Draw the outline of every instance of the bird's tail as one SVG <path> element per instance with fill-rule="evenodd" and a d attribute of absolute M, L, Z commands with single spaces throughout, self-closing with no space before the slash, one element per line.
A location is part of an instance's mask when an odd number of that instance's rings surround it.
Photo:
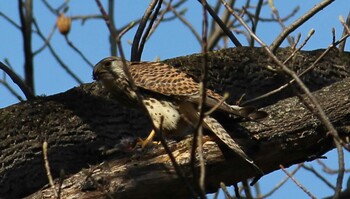
<path fill-rule="evenodd" d="M 204 123 L 204 126 L 210 130 L 223 142 L 231 149 L 245 160 L 254 167 L 259 174 L 264 175 L 263 171 L 257 166 L 254 162 L 241 148 L 230 136 L 220 123 L 213 118 L 209 116 L 208 116 L 203 119 Z"/>

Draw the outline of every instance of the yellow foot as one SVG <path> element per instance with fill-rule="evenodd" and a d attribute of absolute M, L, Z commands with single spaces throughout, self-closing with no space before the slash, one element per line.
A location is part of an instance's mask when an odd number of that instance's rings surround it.
<path fill-rule="evenodd" d="M 152 144 L 158 144 L 158 142 L 153 141 L 153 139 L 155 135 L 155 131 L 153 129 L 145 140 L 144 140 L 140 138 L 139 139 L 137 143 L 136 142 L 136 146 L 142 146 L 140 147 L 145 148 L 147 145 Z"/>

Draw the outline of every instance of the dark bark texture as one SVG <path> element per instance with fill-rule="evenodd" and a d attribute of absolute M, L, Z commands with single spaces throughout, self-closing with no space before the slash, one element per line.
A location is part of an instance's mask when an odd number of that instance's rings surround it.
<path fill-rule="evenodd" d="M 143 149 L 127 150 L 125 142 L 133 142 L 138 137 L 145 137 L 151 130 L 150 120 L 137 110 L 131 110 L 118 104 L 95 82 L 79 86 L 62 93 L 16 104 L 0 110 L 0 198 L 13 198 L 26 196 L 30 198 L 55 198 L 53 190 L 47 185 L 48 181 L 44 165 L 42 146 L 44 141 L 48 141 L 48 157 L 52 173 L 55 178 L 56 189 L 60 188 L 61 198 L 73 197 L 78 198 L 185 198 L 191 195 L 182 179 L 178 177 L 166 153 L 161 145 Z M 231 135 L 266 174 L 278 169 L 280 164 L 286 167 L 302 162 L 314 160 L 335 147 L 323 124 L 306 108 L 296 95 L 297 87 L 288 88 L 275 95 L 252 104 L 269 112 L 269 117 L 263 121 L 264 125 L 254 122 L 241 122 L 233 121 L 220 114 L 216 115 Z M 208 85 L 217 92 L 230 92 L 229 102 L 234 103 L 245 93 L 244 100 L 251 99 L 279 87 L 291 79 L 282 73 L 271 72 L 266 68 L 276 66 L 261 48 L 234 48 L 209 53 Z M 306 85 L 312 90 L 344 141 L 349 140 L 350 124 L 350 53 L 340 54 L 334 49 L 318 63 L 314 69 L 302 77 Z M 229 185 L 257 175 L 247 163 L 224 147 L 220 147 L 210 138 L 204 145 L 204 155 L 206 167 L 206 192 L 216 191 L 221 181 Z M 188 181 L 192 185 L 193 177 L 190 162 L 191 137 L 182 140 L 168 143 Z M 195 78 L 199 78 L 202 59 L 201 54 L 197 54 L 164 61 L 189 73 Z M 298 53 L 287 65 L 297 72 L 303 71 L 315 61 L 325 50 L 318 50 Z M 280 49 L 277 54 L 283 62 L 291 53 L 291 49 Z"/>

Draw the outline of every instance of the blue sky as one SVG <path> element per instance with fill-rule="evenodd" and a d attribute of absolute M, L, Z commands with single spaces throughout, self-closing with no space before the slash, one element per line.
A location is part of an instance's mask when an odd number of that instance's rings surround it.
<path fill-rule="evenodd" d="M 178 20 L 173 20 L 161 24 L 146 45 L 143 53 L 142 60 L 153 60 L 157 57 L 163 59 L 191 54 L 200 52 L 201 47 L 185 26 Z M 315 29 L 315 34 L 304 49 L 311 50 L 328 47 L 332 40 L 331 28 L 335 27 L 337 38 L 339 38 L 343 29 L 338 19 L 340 15 L 346 17 L 350 10 L 349 2 L 338 0 L 320 12 L 312 19 L 296 30 L 291 34 L 295 36 L 300 32 L 303 40 L 311 29 Z M 73 22 L 69 38 L 86 56 L 92 63 L 96 63 L 101 59 L 109 55 L 108 32 L 103 20 L 89 20 L 83 26 L 79 20 Z M 79 84 L 66 74 L 46 48 L 43 52 L 34 58 L 35 70 L 35 87 L 37 95 L 50 95 L 65 91 Z M 8 59 L 15 72 L 23 78 L 23 52 L 21 32 L 0 16 L 0 60 Z M 64 38 L 56 30 L 51 41 L 53 47 L 63 60 L 78 76 L 85 83 L 92 81 L 91 76 L 92 69 L 68 46 Z M 123 27 L 126 23 L 141 17 L 149 1 L 139 0 L 116 0 L 115 5 L 116 14 L 115 19 L 117 27 Z M 300 10 L 286 25 L 291 23 L 320 1 L 311 0 L 307 1 L 299 0 L 290 1 L 276 0 L 275 4 L 283 17 L 299 4 Z M 44 34 L 48 35 L 55 23 L 57 17 L 47 10 L 41 1 L 34 1 L 34 14 Z M 331 195 L 332 191 L 327 187 L 313 178 L 311 173 L 300 172 L 295 176 L 314 194 L 318 197 Z M 68 16 L 99 14 L 95 1 L 75 0 L 69 3 Z M 257 35 L 269 45 L 282 30 L 278 25 L 270 23 L 259 23 Z M 197 1 L 189 1 L 183 7 L 189 8 L 185 16 L 194 26 L 199 33 L 201 32 L 201 8 Z M 308 198 L 304 193 L 292 183 L 289 182 L 270 198 L 279 198 L 283 196 L 290 196 L 293 192 L 293 198 Z M 0 1 L 0 11 L 19 24 L 18 8 L 17 1 Z M 285 175 L 282 172 L 278 171 L 261 179 L 261 189 L 266 190 L 278 183 Z M 0 108 L 5 107 L 19 102 L 7 89 L 0 85 Z M 130 58 L 130 45 L 127 41 L 132 41 L 136 29 L 134 28 L 123 37 L 123 44 L 126 57 Z M 336 168 L 337 165 L 335 151 L 328 154 L 329 159 L 324 161 Z M 33 51 L 43 46 L 43 41 L 34 34 L 33 39 Z M 270 7 L 263 7 L 262 16 L 268 17 L 272 15 Z M 17 86 L 7 77 L 8 81 L 17 92 L 21 93 Z M 242 44 L 246 44 L 244 37 L 237 35 Z M 334 183 L 336 176 L 326 176 Z M 49 1 L 58 5 L 63 1 Z M 350 50 L 349 41 L 346 46 L 346 51 Z M 252 4 L 258 0 L 251 0 Z M 347 160 L 350 160 L 347 153 Z M 318 164 L 313 164 L 316 168 Z M 106 5 L 106 1 L 102 1 Z"/>

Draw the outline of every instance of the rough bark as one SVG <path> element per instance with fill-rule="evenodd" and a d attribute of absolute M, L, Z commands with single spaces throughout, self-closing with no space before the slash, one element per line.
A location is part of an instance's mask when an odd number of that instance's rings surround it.
<path fill-rule="evenodd" d="M 83 198 L 104 198 L 110 195 L 116 198 L 132 197 L 141 199 L 145 196 L 162 198 L 166 197 L 183 198 L 190 195 L 184 183 L 179 179 L 162 147 L 158 146 L 143 151 L 137 150 L 126 152 L 122 150 L 109 154 L 121 140 L 125 140 L 125 136 L 144 137 L 151 129 L 148 118 L 135 110 L 128 109 L 109 99 L 99 86 L 94 83 L 80 86 L 59 94 L 17 104 L 0 110 L 0 163 L 0 195 L 5 198 L 25 196 L 36 191 L 47 182 L 42 155 L 42 142 L 47 139 L 49 146 L 49 160 L 53 176 L 58 177 L 61 169 L 66 173 L 62 188 L 62 198 L 74 195 Z M 317 158 L 334 147 L 322 124 L 294 97 L 274 103 L 293 94 L 288 90 L 254 105 L 259 106 L 274 104 L 263 109 L 271 114 L 264 122 L 267 126 L 251 122 L 240 124 L 234 123 L 220 116 L 221 121 L 246 151 L 266 173 L 276 170 L 280 164 L 287 166 Z M 286 81 L 282 74 L 277 75 L 265 69 L 267 65 L 273 66 L 268 57 L 261 49 L 239 48 L 219 51 L 210 53 L 209 85 L 218 91 L 228 91 L 231 95 L 231 101 L 237 100 L 244 92 L 248 99 L 277 87 Z M 350 105 L 349 54 L 340 55 L 334 50 L 322 60 L 313 71 L 307 74 L 303 79 L 313 91 L 328 85 L 332 85 L 314 93 L 343 138 L 349 137 Z M 254 170 L 242 160 L 233 154 L 223 157 L 222 153 L 214 142 L 207 142 L 204 146 L 207 171 L 207 191 L 215 191 L 222 180 L 228 185 L 255 176 Z M 189 138 L 171 143 L 170 146 L 186 176 L 192 178 L 189 162 Z M 199 74 L 200 54 L 166 61 L 196 76 Z M 300 52 L 289 66 L 299 71 L 307 68 L 323 51 Z M 54 197 L 53 192 L 49 187 L 29 197 Z M 277 53 L 282 61 L 291 53 L 287 48 Z"/>

